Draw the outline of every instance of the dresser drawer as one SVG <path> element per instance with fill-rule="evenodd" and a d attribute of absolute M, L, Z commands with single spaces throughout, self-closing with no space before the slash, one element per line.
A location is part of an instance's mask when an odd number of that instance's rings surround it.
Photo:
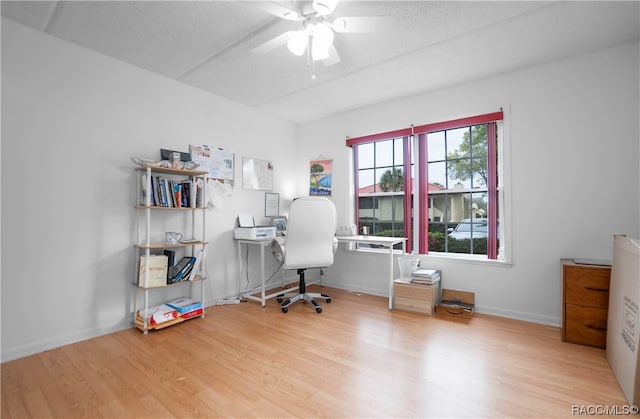
<path fill-rule="evenodd" d="M 581 305 L 565 304 L 565 315 L 564 340 L 570 342 L 603 348 L 606 346 L 606 337 L 608 312 L 606 308 L 600 308 L 586 307 Z"/>
<path fill-rule="evenodd" d="M 433 291 L 437 286 L 437 284 L 432 286 L 430 285 L 421 285 L 403 284 L 395 283 L 394 286 L 394 295 L 403 297 L 432 300 Z"/>
<path fill-rule="evenodd" d="M 585 269 L 581 267 L 569 266 L 565 266 L 564 271 L 564 288 L 565 303 L 577 304 L 591 307 L 604 308 L 608 308 L 609 297 L 610 269 Z"/>
<path fill-rule="evenodd" d="M 434 311 L 435 305 L 435 301 L 422 299 L 409 298 L 396 295 L 394 298 L 394 309 L 403 311 L 407 311 L 430 315 L 432 315 Z"/>

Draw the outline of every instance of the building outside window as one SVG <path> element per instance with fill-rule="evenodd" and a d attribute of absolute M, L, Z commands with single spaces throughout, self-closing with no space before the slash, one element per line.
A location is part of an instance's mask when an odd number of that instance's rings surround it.
<path fill-rule="evenodd" d="M 410 238 L 406 247 L 421 254 L 464 254 L 493 259 L 500 259 L 500 242 L 499 213 L 501 192 L 500 187 L 499 124 L 502 119 L 502 112 L 498 112 L 370 136 L 347 140 L 347 145 L 353 147 L 356 219 L 359 227 L 368 226 L 370 234 L 385 236 L 401 236 Z"/>

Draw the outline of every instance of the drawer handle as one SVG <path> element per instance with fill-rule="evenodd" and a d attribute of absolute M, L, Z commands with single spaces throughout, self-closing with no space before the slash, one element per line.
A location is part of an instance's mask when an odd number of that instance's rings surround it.
<path fill-rule="evenodd" d="M 592 291 L 607 292 L 610 290 L 607 288 L 599 288 L 587 286 L 585 286 L 585 289 Z"/>
<path fill-rule="evenodd" d="M 596 330 L 602 331 L 606 331 L 608 329 L 605 327 L 601 327 L 592 325 L 587 323 L 586 325 L 585 323 L 585 327 Z"/>

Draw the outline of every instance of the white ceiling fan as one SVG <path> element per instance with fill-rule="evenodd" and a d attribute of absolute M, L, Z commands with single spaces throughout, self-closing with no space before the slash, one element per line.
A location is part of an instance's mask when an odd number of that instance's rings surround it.
<path fill-rule="evenodd" d="M 300 57 L 306 52 L 311 65 L 316 61 L 322 61 L 325 66 L 333 65 L 342 61 L 333 43 L 334 39 L 334 33 L 368 32 L 372 18 L 360 17 L 339 17 L 332 20 L 329 17 L 335 9 L 339 0 L 315 0 L 308 1 L 295 2 L 297 7 L 289 8 L 273 1 L 262 3 L 262 8 L 272 14 L 286 20 L 301 22 L 301 29 L 288 31 L 276 37 L 253 49 L 253 52 L 261 54 L 266 53 L 282 45 L 286 44 L 290 52 Z"/>

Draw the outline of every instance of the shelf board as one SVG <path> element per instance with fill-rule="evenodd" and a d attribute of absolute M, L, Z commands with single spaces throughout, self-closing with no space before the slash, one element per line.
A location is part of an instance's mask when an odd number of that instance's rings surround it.
<path fill-rule="evenodd" d="M 197 282 L 206 279 L 206 277 L 203 277 L 197 274 L 193 280 L 186 280 L 175 282 L 173 283 L 160 286 L 152 287 L 143 287 L 139 286 L 139 284 L 135 282 L 132 283 L 132 285 L 141 290 L 149 290 L 165 288 L 181 284 Z"/>
<path fill-rule="evenodd" d="M 138 205 L 134 207 L 137 209 L 146 209 L 171 210 L 178 211 L 183 210 L 181 211 L 196 210 L 203 210 L 207 208 L 203 207 L 172 207 L 154 206 Z"/>
<path fill-rule="evenodd" d="M 149 168 L 154 172 L 159 173 L 180 175 L 187 176 L 201 176 L 210 173 L 207 171 L 187 170 L 171 168 L 162 167 L 158 166 L 146 165 L 137 168 L 136 170 L 145 171 Z"/>
<path fill-rule="evenodd" d="M 133 245 L 141 249 L 162 249 L 175 248 L 188 247 L 200 245 L 205 245 L 209 242 L 201 241 L 195 241 L 197 242 L 184 243 L 170 244 L 166 243 L 150 244 L 148 245 L 142 244 Z"/>
<path fill-rule="evenodd" d="M 202 314 L 197 315 L 192 317 L 185 318 L 179 317 L 175 319 L 155 325 L 147 324 L 147 330 L 158 330 L 186 321 L 193 319 L 199 318 L 203 318 L 205 316 L 206 312 L 203 311 Z M 135 327 L 144 332 L 145 331 L 144 324 L 144 319 L 136 314 Z"/>

